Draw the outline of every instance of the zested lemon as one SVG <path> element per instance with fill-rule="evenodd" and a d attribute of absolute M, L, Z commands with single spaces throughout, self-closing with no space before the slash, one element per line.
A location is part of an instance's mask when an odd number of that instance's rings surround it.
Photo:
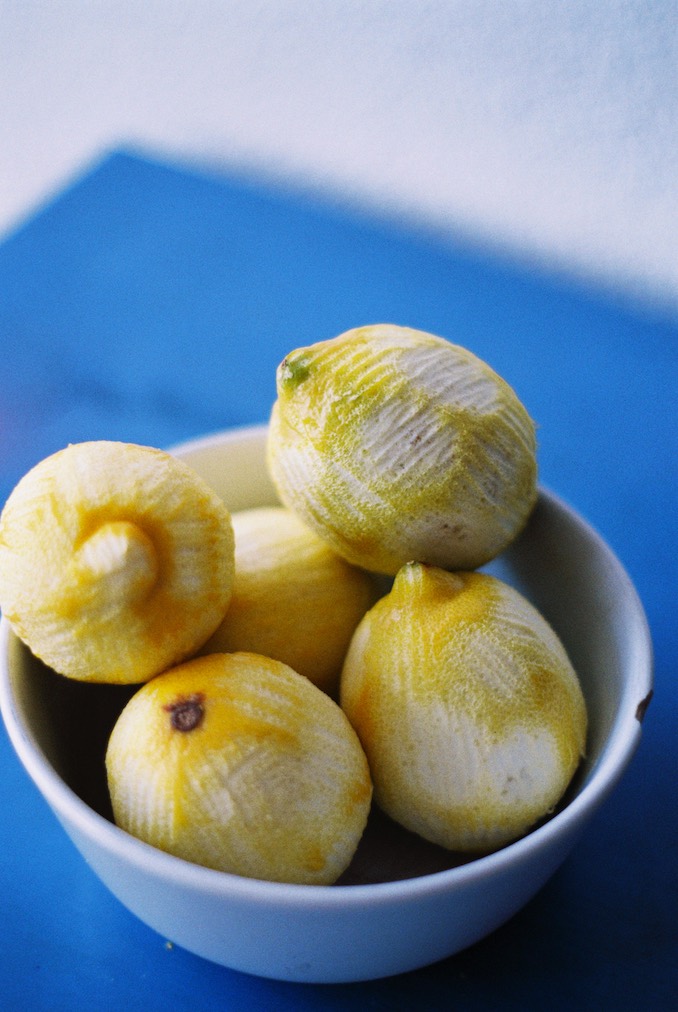
<path fill-rule="evenodd" d="M 230 515 L 222 501 L 192 469 L 166 452 L 147 447 L 108 440 L 73 444 L 39 463 L 23 477 L 11 494 L 0 517 L 0 607 L 16 633 L 38 657 L 60 673 L 79 680 L 125 683 L 141 682 L 194 653 L 222 621 L 231 596 L 234 562 L 234 546 Z"/>
<path fill-rule="evenodd" d="M 377 598 L 375 582 L 371 575 L 351 565 L 339 556 L 292 512 L 282 507 L 263 507 L 233 513 L 232 518 L 235 540 L 235 574 L 232 599 L 222 624 L 202 649 L 202 653 L 246 651 L 258 653 L 284 662 L 328 693 L 334 693 L 351 637 L 360 619 Z"/>
<path fill-rule="evenodd" d="M 520 836 L 556 806 L 574 774 L 584 750 L 587 719 L 581 687 L 562 644 L 544 618 L 516 590 L 492 576 L 479 573 L 452 573 L 417 563 L 407 565 L 397 574 L 392 591 L 369 611 L 355 633 L 341 676 L 341 703 L 362 742 L 370 764 L 377 804 L 393 819 L 432 842 L 457 851 L 490 851 Z"/>
<path fill-rule="evenodd" d="M 348 866 L 365 827 L 372 791 L 367 762 L 357 737 L 339 706 L 309 681 L 278 661 L 247 653 L 198 657 L 148 682 L 135 694 L 120 716 L 111 735 L 106 758 L 109 786 L 115 820 L 124 830 L 173 855 L 215 869 L 264 880 L 309 884 L 332 884 Z"/>
<path fill-rule="evenodd" d="M 277 400 L 272 410 L 268 446 L 268 467 L 283 503 L 295 511 L 346 560 L 368 569 L 392 575 L 407 561 L 417 560 L 449 569 L 473 569 L 500 553 L 523 527 L 537 499 L 535 425 L 509 385 L 474 354 L 437 336 L 404 327 L 377 325 L 357 329 L 288 354 L 277 370 Z"/>

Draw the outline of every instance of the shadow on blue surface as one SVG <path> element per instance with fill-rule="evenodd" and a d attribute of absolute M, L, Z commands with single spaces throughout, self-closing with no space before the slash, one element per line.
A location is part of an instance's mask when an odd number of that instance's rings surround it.
<path fill-rule="evenodd" d="M 244 179 L 202 175 L 122 151 L 108 156 L 0 246 L 0 500 L 33 463 L 67 443 L 90 438 L 126 439 L 161 446 L 221 428 L 266 420 L 275 395 L 275 366 L 290 349 L 368 322 L 390 321 L 431 330 L 472 349 L 508 379 L 539 424 L 541 478 L 589 518 L 616 550 L 639 588 L 655 640 L 657 690 L 638 757 L 622 784 L 568 862 L 527 909 L 495 935 L 453 959 L 397 980 L 333 988 L 315 988 L 249 979 L 170 948 L 111 900 L 50 822 L 0 734 L 0 789 L 20 818 L 0 816 L 3 892 L 19 911 L 0 954 L 11 1007 L 80 1008 L 109 1008 L 376 1008 L 630 1008 L 669 1008 L 677 987 L 675 899 L 678 894 L 675 730 L 677 713 L 675 616 L 677 321 L 633 310 L 613 299 L 460 245 L 455 247 L 288 192 L 262 189 Z M 31 886 L 24 890 L 26 847 L 30 849 Z M 64 1001 L 48 1002 L 57 987 Z M 90 949 L 79 954 L 74 938 Z"/>

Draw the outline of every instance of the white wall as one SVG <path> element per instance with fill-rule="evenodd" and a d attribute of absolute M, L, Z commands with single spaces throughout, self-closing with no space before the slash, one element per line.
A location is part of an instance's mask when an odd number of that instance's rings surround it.
<path fill-rule="evenodd" d="M 248 167 L 422 221 L 444 232 L 462 231 L 604 283 L 621 286 L 628 294 L 678 307 L 678 4 L 671 0 L 216 0 L 0 0 L 0 233 L 6 231 L 104 149 L 132 141 L 152 151 L 228 167 Z"/>

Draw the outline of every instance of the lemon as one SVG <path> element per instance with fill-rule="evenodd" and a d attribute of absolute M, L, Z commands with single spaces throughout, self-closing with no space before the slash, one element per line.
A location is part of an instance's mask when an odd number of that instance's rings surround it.
<path fill-rule="evenodd" d="M 356 629 L 341 677 L 341 704 L 360 737 L 371 767 L 376 802 L 394 820 L 430 841 L 457 851 L 485 851 L 497 848 L 525 833 L 560 801 L 583 755 L 587 725 L 586 707 L 578 679 L 559 638 L 539 612 L 512 587 L 485 573 L 453 573 L 413 562 L 397 573 L 391 593 L 375 604 Z"/>
<path fill-rule="evenodd" d="M 148 447 L 111 441 L 76 443 L 42 461 L 24 476 L 10 495 L 0 517 L 0 607 L 18 636 L 52 669 L 75 679 L 119 683 L 140 683 L 195 652 L 221 622 L 230 600 L 234 567 L 234 545 L 230 514 L 221 500 L 190 467 L 167 453 Z"/>
<path fill-rule="evenodd" d="M 535 426 L 513 389 L 484 362 L 465 349 L 425 332 L 391 325 L 376 325 L 355 329 L 288 354 L 277 370 L 277 398 L 271 414 L 267 455 L 269 471 L 283 503 L 294 511 L 350 563 L 392 576 L 406 562 L 416 560 L 449 569 L 473 569 L 500 553 L 523 527 L 537 499 Z"/>
<path fill-rule="evenodd" d="M 332 884 L 348 866 L 363 832 L 369 811 L 372 791 L 368 765 L 357 737 L 339 706 L 313 684 L 281 662 L 246 652 L 198 657 L 158 676 L 137 691 L 120 715 L 110 738 L 105 762 L 115 822 L 131 834 L 171 854 L 214 869 L 265 880 L 309 884 Z"/>
<path fill-rule="evenodd" d="M 200 651 L 204 653 L 246 651 L 258 653 L 284 662 L 329 694 L 335 691 L 344 658 L 354 629 L 377 597 L 374 578 L 343 560 L 292 512 L 282 507 L 261 507 L 233 513 L 232 520 L 235 538 L 235 575 L 231 602 L 223 623 Z"/>

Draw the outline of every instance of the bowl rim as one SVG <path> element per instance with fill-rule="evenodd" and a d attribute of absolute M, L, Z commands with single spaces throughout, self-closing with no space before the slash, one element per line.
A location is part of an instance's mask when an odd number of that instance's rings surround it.
<path fill-rule="evenodd" d="M 8 661 L 11 638 L 17 639 L 6 618 L 0 615 L 0 709 L 10 741 L 24 768 L 47 801 L 58 820 L 122 860 L 167 881 L 257 905 L 334 910 L 368 903 L 372 904 L 402 903 L 486 878 L 511 865 L 524 863 L 531 854 L 579 831 L 589 813 L 596 810 L 615 787 L 634 754 L 639 743 L 644 712 L 653 690 L 653 653 L 648 621 L 635 588 L 621 562 L 598 532 L 580 514 L 553 492 L 541 485 L 538 494 L 562 511 L 570 522 L 585 527 L 605 557 L 623 591 L 635 623 L 634 635 L 629 638 L 634 648 L 618 709 L 607 739 L 586 781 L 560 811 L 524 836 L 494 852 L 474 858 L 459 866 L 410 878 L 381 882 L 333 886 L 271 882 L 206 868 L 164 852 L 128 834 L 85 803 L 59 775 L 44 754 L 29 727 L 25 725 L 15 695 Z M 171 446 L 169 452 L 188 452 L 242 439 L 260 440 L 268 427 L 259 425 L 228 429 Z"/>

